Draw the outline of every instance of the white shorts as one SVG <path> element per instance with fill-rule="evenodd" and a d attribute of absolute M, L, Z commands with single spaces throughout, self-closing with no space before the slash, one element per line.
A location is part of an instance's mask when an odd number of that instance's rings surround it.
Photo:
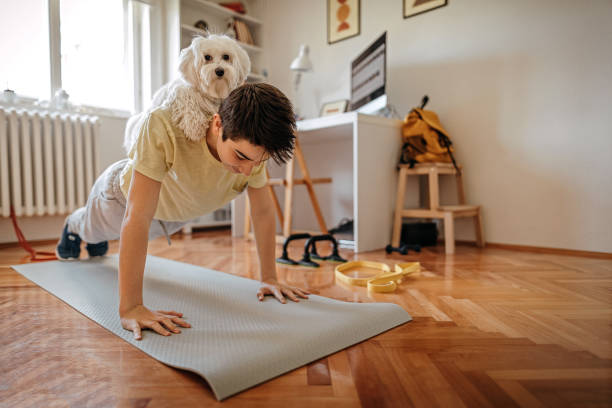
<path fill-rule="evenodd" d="M 89 195 L 86 206 L 76 210 L 67 218 L 68 232 L 78 234 L 85 242 L 94 244 L 105 241 L 119 239 L 126 206 L 126 200 L 120 188 L 120 174 L 129 159 L 124 159 L 109 166 L 96 181 Z M 169 241 L 169 236 L 182 228 L 188 222 L 172 222 L 153 219 L 149 231 L 149 240 L 165 235 Z"/>

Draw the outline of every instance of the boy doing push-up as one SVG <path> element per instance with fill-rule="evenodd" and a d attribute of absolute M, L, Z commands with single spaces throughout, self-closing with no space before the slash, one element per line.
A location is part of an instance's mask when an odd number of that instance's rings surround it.
<path fill-rule="evenodd" d="M 119 314 L 123 328 L 133 332 L 135 339 L 141 339 L 141 329 L 148 328 L 162 335 L 181 332 L 177 326 L 190 327 L 178 311 L 151 311 L 143 304 L 142 287 L 148 240 L 164 235 L 168 236 L 182 228 L 189 221 L 223 206 L 246 189 L 249 197 L 260 266 L 261 285 L 256 294 L 261 301 L 265 295 L 273 295 L 283 304 L 286 297 L 298 303 L 298 297 L 308 298 L 308 291 L 283 284 L 276 280 L 275 253 L 275 219 L 273 203 L 266 189 L 265 163 L 270 157 L 278 163 L 284 163 L 293 156 L 295 121 L 290 102 L 281 91 L 271 85 L 260 83 L 242 85 L 230 93 L 220 106 L 201 141 L 190 140 L 171 122 L 171 113 L 167 107 L 156 108 L 148 114 L 127 159 L 114 163 L 98 178 L 91 191 L 86 206 L 77 210 L 68 217 L 56 250 L 59 259 L 79 259 L 81 240 L 87 243 L 86 248 L 90 256 L 102 256 L 108 251 L 108 240 L 119 239 Z"/>

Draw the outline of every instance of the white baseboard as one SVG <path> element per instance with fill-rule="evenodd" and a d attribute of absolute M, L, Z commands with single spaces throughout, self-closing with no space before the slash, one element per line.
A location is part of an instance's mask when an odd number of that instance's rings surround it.
<path fill-rule="evenodd" d="M 21 217 L 17 218 L 18 224 L 25 237 L 29 241 L 33 241 L 55 239 L 59 239 L 66 215 L 59 216 L 49 216 Z M 0 243 L 16 243 L 18 240 L 14 230 L 12 222 L 10 218 L 0 218 Z"/>

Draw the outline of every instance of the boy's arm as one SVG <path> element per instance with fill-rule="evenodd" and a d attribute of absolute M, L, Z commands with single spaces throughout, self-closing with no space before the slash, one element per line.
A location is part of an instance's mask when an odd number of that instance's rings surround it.
<path fill-rule="evenodd" d="M 150 225 L 157 207 L 161 187 L 161 183 L 150 178 L 134 170 L 129 191 L 124 218 L 121 229 L 119 253 L 119 295 L 120 299 L 119 310 L 122 324 L 125 329 L 133 331 L 136 339 L 141 339 L 141 328 L 150 328 L 163 335 L 170 335 L 169 330 L 175 333 L 181 333 L 174 323 L 184 327 L 190 327 L 179 317 L 183 314 L 172 311 L 154 312 L 144 307 L 142 294 L 144 267 L 145 267 L 148 239 Z M 175 317 L 164 316 L 170 315 Z"/>
<path fill-rule="evenodd" d="M 264 296 L 268 294 L 274 295 L 281 303 L 285 303 L 284 294 L 292 300 L 298 302 L 297 296 L 304 298 L 308 298 L 309 292 L 303 289 L 293 287 L 279 283 L 277 279 L 275 259 L 276 241 L 275 233 L 276 227 L 276 223 L 273 203 L 269 193 L 265 187 L 259 188 L 248 187 L 248 195 L 251 208 L 251 216 L 260 263 L 260 277 L 262 285 L 257 293 L 259 300 L 263 300 Z"/>

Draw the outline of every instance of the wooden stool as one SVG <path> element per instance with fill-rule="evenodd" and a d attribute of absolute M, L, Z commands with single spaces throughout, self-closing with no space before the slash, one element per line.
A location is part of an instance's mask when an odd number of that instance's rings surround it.
<path fill-rule="evenodd" d="M 453 254 L 455 250 L 454 225 L 454 218 L 473 217 L 476 235 L 476 243 L 478 247 L 484 247 L 484 238 L 480 207 L 475 205 L 466 205 L 461 173 L 456 170 L 452 164 L 442 163 L 425 163 L 416 165 L 412 168 L 408 165 L 400 165 L 395 213 L 393 227 L 392 246 L 399 247 L 402 223 L 402 218 L 435 218 L 444 220 L 445 242 L 445 254 Z M 429 197 L 429 208 L 409 209 L 403 209 L 407 175 L 428 175 Z M 452 206 L 441 206 L 439 202 L 439 175 L 456 175 L 458 197 L 460 205 Z"/>
<path fill-rule="evenodd" d="M 283 227 L 283 231 L 281 235 L 277 235 L 277 242 L 281 243 L 290 235 L 296 232 L 292 228 L 292 215 L 293 189 L 295 185 L 305 185 L 307 189 L 311 203 L 322 234 L 327 234 L 328 232 L 313 186 L 315 184 L 332 182 L 332 178 L 311 178 L 297 137 L 295 141 L 294 158 L 287 162 L 285 175 L 285 179 L 271 179 L 268 177 L 267 187 L 271 195 L 280 223 Z M 250 229 L 251 220 L 250 215 L 250 206 L 247 196 L 245 208 L 245 213 L 244 236 L 248 239 L 253 238 Z M 285 186 L 284 201 L 285 214 L 283 214 L 279 201 L 274 190 L 273 186 Z M 297 159 L 303 178 L 297 180 L 295 177 L 294 159 Z"/>

